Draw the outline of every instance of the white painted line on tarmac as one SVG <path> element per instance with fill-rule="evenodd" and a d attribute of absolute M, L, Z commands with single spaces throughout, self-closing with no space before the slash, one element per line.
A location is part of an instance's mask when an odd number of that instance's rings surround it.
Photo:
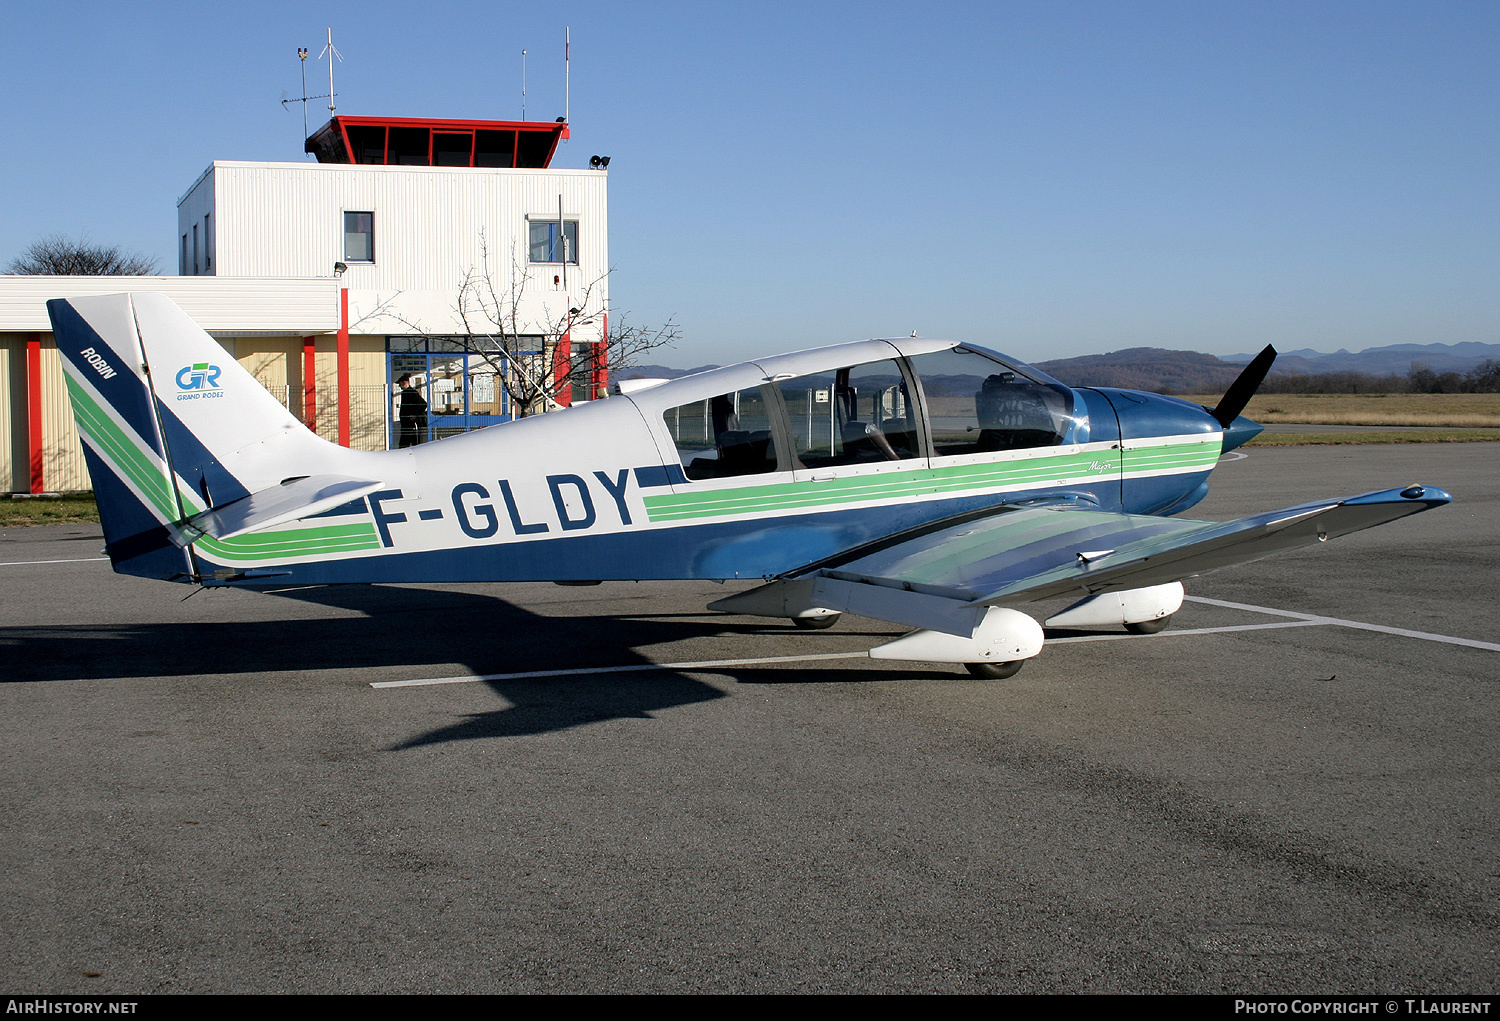
<path fill-rule="evenodd" d="M 1443 643 L 1500 652 L 1500 644 L 1355 621 L 1201 597 L 1185 596 L 1187 601 L 1208 605 L 1293 618 L 1312 624 L 1327 624 Z"/>
<path fill-rule="evenodd" d="M 1047 639 L 1046 645 L 1102 641 L 1131 640 L 1145 637 L 1156 638 L 1176 637 L 1298 627 L 1321 626 L 1331 622 L 1321 620 L 1299 620 L 1264 624 L 1227 626 L 1209 628 L 1165 630 L 1154 635 L 1146 636 L 1127 633 L 1117 634 L 1087 635 L 1053 639 Z"/>
<path fill-rule="evenodd" d="M 1272 608 L 1187 595 L 1186 600 L 1202 604 L 1293 618 L 1282 622 L 1165 631 L 1151 636 L 1124 634 L 1085 635 L 1047 640 L 1046 645 L 1109 641 L 1169 638 L 1314 626 L 1341 626 L 1500 652 L 1500 644 L 1479 641 Z M 543 670 L 498 674 L 456 676 L 393 681 L 369 682 L 371 687 L 379 689 L 464 683 L 639 672 L 712 670 L 732 667 L 863 658 L 868 656 L 867 651 L 788 656 L 660 663 L 647 663 L 618 666 Z"/>
<path fill-rule="evenodd" d="M 0 563 L 0 566 L 12 566 L 35 565 L 61 563 L 71 563 L 104 561 L 108 561 L 109 557 L 95 557 L 89 558 L 48 560 L 17 562 L 8 562 Z"/>
<path fill-rule="evenodd" d="M 531 671 L 501 674 L 471 675 L 378 682 L 369 682 L 371 687 L 379 689 L 418 686 L 635 672 L 710 670 L 744 666 L 866 658 L 867 652 L 821 654 L 666 663 Z M 1197 635 L 1227 632 L 1313 626 L 1321 625 L 1322 621 L 1294 621 L 1276 623 L 1174 631 L 1167 631 L 1153 637 L 1167 637 L 1179 635 Z M 1136 639 L 1144 636 L 1120 634 L 1116 635 L 1094 635 L 1048 640 L 1045 644 Z"/>

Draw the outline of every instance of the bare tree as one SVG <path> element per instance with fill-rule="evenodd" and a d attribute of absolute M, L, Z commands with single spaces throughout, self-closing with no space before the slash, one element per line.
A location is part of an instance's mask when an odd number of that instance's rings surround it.
<path fill-rule="evenodd" d="M 10 263 L 5 272 L 20 275 L 145 276 L 158 275 L 157 258 L 123 252 L 119 246 L 90 245 L 85 237 L 75 241 L 61 234 L 54 234 L 34 242 Z"/>
<path fill-rule="evenodd" d="M 489 363 L 508 396 L 514 417 L 525 417 L 565 406 L 570 389 L 609 372 L 624 369 L 645 352 L 673 345 L 680 337 L 679 327 L 671 320 L 658 327 L 641 327 L 629 323 L 600 297 L 604 277 L 591 282 L 579 294 L 566 298 L 566 311 L 537 314 L 542 303 L 526 299 L 533 282 L 527 266 L 513 253 L 507 279 L 499 281 L 493 269 L 488 245 L 481 231 L 481 264 L 464 272 L 453 308 L 477 351 Z M 390 310 L 394 302 L 380 306 L 373 314 L 395 319 L 421 335 L 432 332 Z M 572 341 L 574 333 L 604 334 L 598 341 Z M 591 399 L 604 394 L 589 393 Z"/>
<path fill-rule="evenodd" d="M 1500 392 L 1500 362 L 1493 359 L 1487 359 L 1466 374 L 1466 381 L 1469 392 L 1490 393 Z"/>

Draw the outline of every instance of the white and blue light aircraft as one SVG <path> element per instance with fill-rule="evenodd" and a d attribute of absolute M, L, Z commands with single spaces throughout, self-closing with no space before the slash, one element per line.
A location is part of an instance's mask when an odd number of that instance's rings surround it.
<path fill-rule="evenodd" d="M 845 611 L 916 629 L 869 652 L 872 657 L 963 664 L 980 677 L 1006 677 L 1042 649 L 1043 627 L 1018 606 L 1070 595 L 1079 600 L 1046 624 L 1159 631 L 1182 603 L 1182 579 L 1389 521 L 1449 502 L 1449 493 L 1421 485 L 1305 504 L 1224 523 L 1169 517 L 1199 502 L 1218 458 L 1261 431 L 1240 414 L 1276 357 L 1267 347 L 1213 409 L 1135 390 L 1066 387 L 1038 370 L 970 345 L 923 339 L 875 340 L 803 351 L 708 371 L 604 400 L 404 449 L 370 452 L 338 447 L 309 431 L 165 296 L 137 293 L 48 302 L 114 570 L 127 574 L 211 586 L 263 587 L 347 583 L 755 579 L 763 584 L 711 604 L 712 609 L 789 619 L 802 627 L 828 627 Z"/>

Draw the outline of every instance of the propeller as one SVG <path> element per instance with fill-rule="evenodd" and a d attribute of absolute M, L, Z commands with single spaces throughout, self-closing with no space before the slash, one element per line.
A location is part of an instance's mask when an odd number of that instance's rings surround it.
<path fill-rule="evenodd" d="M 1267 375 L 1277 355 L 1273 345 L 1267 345 L 1246 367 L 1231 385 L 1215 408 L 1209 410 L 1211 415 L 1227 430 L 1248 404 Z"/>

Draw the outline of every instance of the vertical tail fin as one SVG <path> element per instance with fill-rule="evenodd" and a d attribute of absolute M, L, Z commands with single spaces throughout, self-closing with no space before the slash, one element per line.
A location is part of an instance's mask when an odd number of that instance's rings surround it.
<path fill-rule="evenodd" d="M 351 453 L 312 434 L 165 295 L 147 292 L 49 301 L 47 305 L 65 369 L 66 383 L 96 493 L 109 554 L 117 571 L 157 578 L 196 578 L 192 549 L 186 547 L 179 526 L 194 514 L 238 500 L 290 477 L 346 468 Z"/>
<path fill-rule="evenodd" d="M 171 541 L 171 526 L 184 517 L 172 473 L 128 295 L 48 300 L 48 310 L 65 371 L 65 381 L 99 508 L 108 553 L 117 572 L 163 578 L 187 577 L 193 573 L 189 554 Z"/>

